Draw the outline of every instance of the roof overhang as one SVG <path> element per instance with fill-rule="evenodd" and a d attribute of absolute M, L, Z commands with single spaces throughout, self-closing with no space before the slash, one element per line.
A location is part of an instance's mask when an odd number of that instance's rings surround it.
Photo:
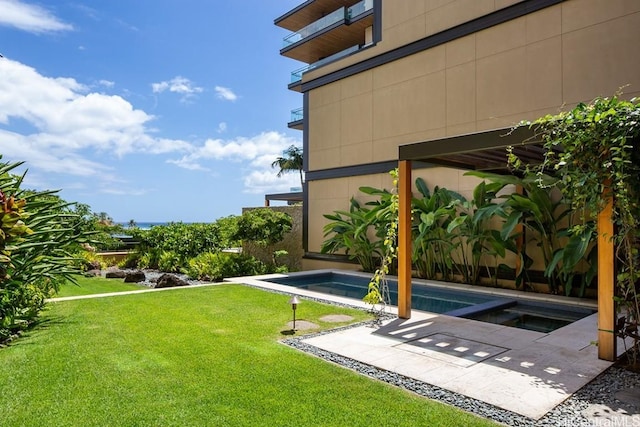
<path fill-rule="evenodd" d="M 456 136 L 399 146 L 399 160 L 423 161 L 433 164 L 471 170 L 496 171 L 508 171 L 507 158 L 507 147 L 512 147 L 513 153 L 519 157 L 524 163 L 531 164 L 539 163 L 543 160 L 545 150 L 542 146 L 542 141 L 535 137 L 533 130 L 525 127 L 506 128 Z"/>

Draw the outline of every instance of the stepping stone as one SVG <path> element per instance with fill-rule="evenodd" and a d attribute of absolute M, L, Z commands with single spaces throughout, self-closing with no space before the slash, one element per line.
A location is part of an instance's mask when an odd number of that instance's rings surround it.
<path fill-rule="evenodd" d="M 320 329 L 319 325 L 315 324 L 315 323 L 303 320 L 296 320 L 295 325 L 295 329 L 298 330 L 303 330 Z M 290 329 L 293 329 L 293 321 L 289 321 L 287 325 Z"/>

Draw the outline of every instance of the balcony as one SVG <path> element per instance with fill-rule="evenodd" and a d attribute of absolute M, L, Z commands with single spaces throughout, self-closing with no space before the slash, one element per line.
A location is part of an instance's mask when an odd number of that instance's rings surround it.
<path fill-rule="evenodd" d="M 291 119 L 288 125 L 289 128 L 299 130 L 303 130 L 304 111 L 305 110 L 301 107 L 291 111 Z"/>
<path fill-rule="evenodd" d="M 297 83 L 301 82 L 304 73 L 311 70 L 317 68 L 341 58 L 349 55 L 361 49 L 360 45 L 354 45 L 344 50 L 323 59 L 314 63 L 298 69 L 292 72 L 291 75 L 290 87 L 297 84 Z"/>
<path fill-rule="evenodd" d="M 298 30 L 284 38 L 284 46 L 279 53 L 285 56 L 310 64 L 315 63 L 356 45 L 365 45 L 365 29 L 373 24 L 373 0 L 364 0 L 349 7 L 342 6 L 330 13 Z"/>
<path fill-rule="evenodd" d="M 306 0 L 298 6 L 274 20 L 274 24 L 284 29 L 294 32 L 316 21 L 334 11 L 342 7 L 349 7 L 359 0 Z"/>

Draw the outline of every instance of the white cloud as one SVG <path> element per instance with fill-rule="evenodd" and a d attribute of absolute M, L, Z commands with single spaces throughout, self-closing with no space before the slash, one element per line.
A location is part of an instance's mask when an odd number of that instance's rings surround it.
<path fill-rule="evenodd" d="M 195 85 L 188 79 L 181 76 L 177 76 L 170 80 L 151 84 L 153 93 L 161 93 L 167 91 L 183 95 L 181 99 L 183 101 L 187 101 L 196 94 L 203 92 L 203 88 Z"/>
<path fill-rule="evenodd" d="M 7 160 L 25 160 L 29 169 L 45 179 L 54 175 L 77 177 L 84 182 L 90 180 L 94 189 L 114 195 L 114 188 L 127 189 L 127 183 L 122 181 L 115 169 L 107 165 L 110 159 L 137 152 L 148 156 L 174 154 L 167 162 L 184 169 L 196 171 L 218 171 L 217 162 L 233 162 L 237 164 L 237 177 L 244 180 L 248 192 L 287 191 L 289 187 L 299 185 L 297 174 L 289 174 L 279 179 L 270 164 L 291 144 L 300 145 L 300 141 L 277 132 L 264 132 L 250 137 L 222 138 L 211 138 L 200 144 L 180 139 L 162 138 L 152 126 L 155 117 L 139 109 L 120 96 L 94 92 L 87 86 L 71 78 L 44 76 L 33 68 L 6 58 L 0 58 L 0 151 Z M 105 80 L 98 82 L 108 88 L 112 82 Z M 226 124 L 220 122 L 217 130 L 226 130 Z M 134 188 L 130 192 L 142 193 Z M 19 127 L 12 127 L 16 123 Z"/>
<path fill-rule="evenodd" d="M 275 192 L 280 193 L 289 192 L 291 188 L 300 187 L 300 182 L 299 175 L 295 174 L 286 174 L 279 178 L 274 170 L 263 170 L 259 171 L 253 171 L 244 177 L 245 192 L 253 194 L 262 194 L 270 192 Z"/>
<path fill-rule="evenodd" d="M 231 161 L 241 164 L 238 170 L 239 174 L 244 174 L 245 191 L 253 193 L 259 193 L 267 191 L 289 191 L 289 187 L 300 186 L 298 174 L 287 174 L 280 178 L 276 177 L 277 171 L 271 167 L 271 163 L 278 157 L 282 155 L 283 150 L 292 145 L 300 145 L 300 141 L 277 132 L 272 131 L 262 133 L 252 137 L 239 137 L 231 140 L 215 139 L 209 139 L 201 146 L 179 159 L 170 160 L 169 162 L 183 168 L 191 170 L 210 170 L 209 164 L 213 161 Z"/>
<path fill-rule="evenodd" d="M 225 87 L 219 86 L 215 86 L 215 88 L 214 88 L 218 98 L 230 101 L 236 101 L 238 97 L 231 89 Z"/>
<path fill-rule="evenodd" d="M 106 187 L 108 188 L 103 188 L 99 190 L 100 193 L 113 195 L 132 196 L 141 196 L 149 193 L 151 191 L 146 189 L 128 188 L 116 187 L 118 188 L 112 188 Z"/>
<path fill-rule="evenodd" d="M 90 92 L 88 87 L 70 78 L 52 78 L 41 75 L 34 69 L 23 64 L 5 58 L 0 60 L 0 113 L 0 124 L 4 124 L 6 129 L 0 129 L 0 152 L 8 157 L 29 161 L 29 166 L 46 172 L 84 176 L 98 176 L 103 180 L 111 179 L 112 170 L 99 162 L 86 157 L 92 153 L 120 156 L 134 152 L 156 154 L 172 152 L 188 152 L 194 148 L 186 141 L 158 138 L 151 135 L 148 125 L 154 117 L 134 107 L 122 97 Z M 28 134 L 20 134 L 9 130 L 13 119 L 23 120 L 32 126 L 33 130 Z"/>
<path fill-rule="evenodd" d="M 98 83 L 103 86 L 109 88 L 111 88 L 115 86 L 115 82 L 103 79 L 101 81 L 100 79 Z"/>
<path fill-rule="evenodd" d="M 22 30 L 38 34 L 42 33 L 64 31 L 68 31 L 73 29 L 72 25 L 66 23 L 60 20 L 47 10 L 39 6 L 31 4 L 25 3 L 19 0 L 0 0 L 0 25 L 13 27 Z"/>
<path fill-rule="evenodd" d="M 227 129 L 227 124 L 224 122 L 220 122 L 222 123 L 219 123 L 217 130 L 218 133 L 224 133 Z"/>

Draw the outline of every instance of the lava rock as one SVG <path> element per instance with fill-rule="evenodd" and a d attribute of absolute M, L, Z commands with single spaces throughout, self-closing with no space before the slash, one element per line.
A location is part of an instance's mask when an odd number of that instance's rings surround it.
<path fill-rule="evenodd" d="M 165 273 L 157 279 L 156 283 L 155 288 L 162 288 L 182 286 L 188 286 L 189 284 L 188 282 L 172 274 Z"/>
<path fill-rule="evenodd" d="M 147 279 L 144 272 L 139 270 L 135 270 L 135 271 L 128 272 L 125 274 L 124 281 L 126 283 L 136 283 L 143 282 Z"/>
<path fill-rule="evenodd" d="M 112 278 L 121 279 L 126 277 L 126 272 L 121 270 L 113 270 L 105 272 L 105 276 L 107 278 Z"/>

